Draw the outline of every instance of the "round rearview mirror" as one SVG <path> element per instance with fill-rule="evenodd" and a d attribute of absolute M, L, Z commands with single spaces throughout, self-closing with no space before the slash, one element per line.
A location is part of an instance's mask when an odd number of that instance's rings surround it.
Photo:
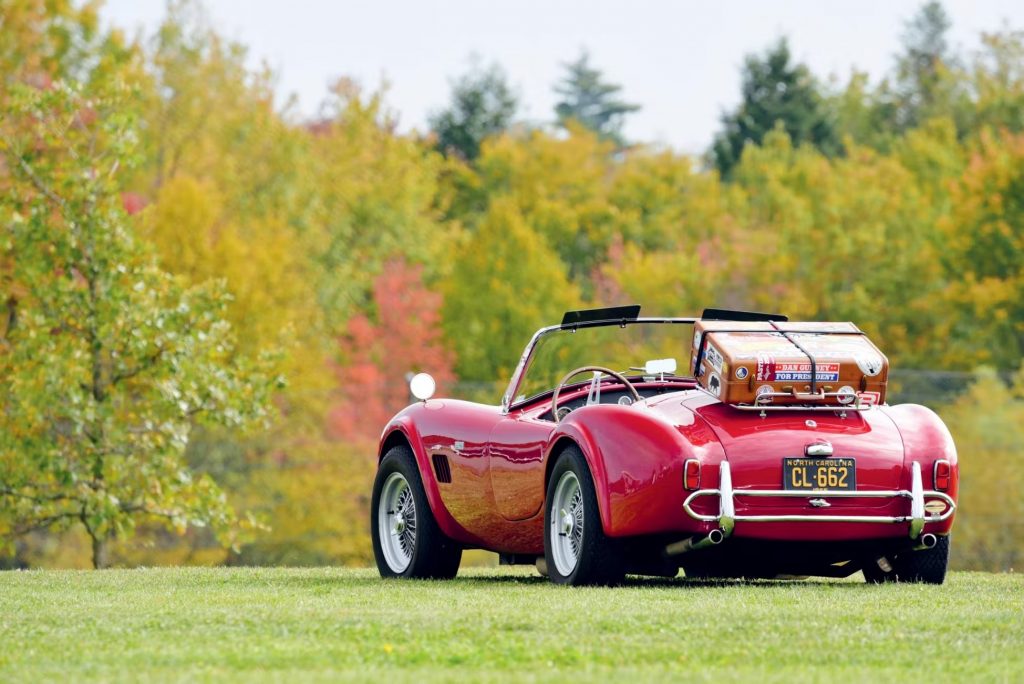
<path fill-rule="evenodd" d="M 411 393 L 417 400 L 425 401 L 433 396 L 436 388 L 435 382 L 431 375 L 424 373 L 418 373 L 411 378 L 409 384 Z"/>

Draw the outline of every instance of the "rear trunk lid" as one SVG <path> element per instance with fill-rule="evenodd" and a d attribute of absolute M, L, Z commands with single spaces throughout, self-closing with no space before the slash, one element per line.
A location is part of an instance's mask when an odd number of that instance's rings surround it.
<path fill-rule="evenodd" d="M 785 411 L 769 412 L 763 417 L 756 411 L 743 411 L 721 403 L 702 393 L 683 400 L 682 405 L 695 413 L 709 425 L 722 444 L 731 468 L 733 485 L 739 495 L 742 489 L 784 489 L 784 458 L 806 458 L 808 445 L 826 442 L 831 445 L 833 459 L 854 459 L 856 466 L 856 491 L 898 490 L 907 486 L 903 479 L 904 450 L 901 435 L 893 422 L 880 408 L 864 412 L 848 411 L 844 416 L 838 412 Z M 807 508 L 806 499 L 774 497 L 746 497 L 742 504 L 755 508 Z M 829 500 L 832 508 L 883 508 L 892 504 L 892 500 L 877 498 L 836 498 Z"/>

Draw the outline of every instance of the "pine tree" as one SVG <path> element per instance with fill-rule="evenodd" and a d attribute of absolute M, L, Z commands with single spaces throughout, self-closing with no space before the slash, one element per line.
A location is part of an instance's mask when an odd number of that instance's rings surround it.
<path fill-rule="evenodd" d="M 894 108 L 895 126 L 900 131 L 915 127 L 933 115 L 949 115 L 954 107 L 956 96 L 956 84 L 949 78 L 951 70 L 956 68 L 958 61 L 947 40 L 947 34 L 953 23 L 939 0 L 932 0 L 922 5 L 913 18 L 906 22 L 902 39 L 904 50 L 897 58 L 895 78 Z"/>
<path fill-rule="evenodd" d="M 564 64 L 567 72 L 563 80 L 555 86 L 555 91 L 561 98 L 555 108 L 559 124 L 564 127 L 573 119 L 605 139 L 611 140 L 621 147 L 625 144 L 622 135 L 622 129 L 626 115 L 639 110 L 641 106 L 619 99 L 618 93 L 622 90 L 622 86 L 604 81 L 601 71 L 590 65 L 588 52 L 584 51 L 575 62 Z"/>
<path fill-rule="evenodd" d="M 793 64 L 788 43 L 784 38 L 762 56 L 748 55 L 742 73 L 742 100 L 736 111 L 722 116 L 723 129 L 716 137 L 711 152 L 713 162 L 723 176 L 727 176 L 739 161 L 746 143 L 759 145 L 767 134 L 778 125 L 782 127 L 795 145 L 807 143 L 814 145 L 829 156 L 839 151 L 839 142 L 814 78 L 805 64 Z"/>
<path fill-rule="evenodd" d="M 456 154 L 466 160 L 472 161 L 479 155 L 481 143 L 488 137 L 504 132 L 511 125 L 518 108 L 518 98 L 508 83 L 504 72 L 496 63 L 484 69 L 478 63 L 474 63 L 470 71 L 452 83 L 452 98 L 449 107 L 433 115 L 429 123 L 437 138 L 437 149 L 446 154 Z"/>

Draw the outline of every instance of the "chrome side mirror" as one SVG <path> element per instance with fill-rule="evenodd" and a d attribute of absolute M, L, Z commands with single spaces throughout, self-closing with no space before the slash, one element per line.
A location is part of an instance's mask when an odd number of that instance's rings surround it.
<path fill-rule="evenodd" d="M 436 389 L 436 384 L 432 376 L 427 373 L 418 373 L 409 380 L 409 386 L 411 394 L 417 399 L 421 401 L 425 401 L 432 397 Z"/>

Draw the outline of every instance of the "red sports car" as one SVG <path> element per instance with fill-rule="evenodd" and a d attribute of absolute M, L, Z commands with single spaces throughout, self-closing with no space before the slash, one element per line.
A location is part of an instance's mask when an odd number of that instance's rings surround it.
<path fill-rule="evenodd" d="M 722 356 L 693 335 L 704 321 L 785 321 L 783 316 L 712 310 L 696 318 L 641 318 L 635 306 L 568 312 L 561 324 L 543 328 L 530 339 L 499 405 L 433 398 L 433 379 L 421 373 L 410 386 L 418 401 L 397 414 L 383 430 L 371 508 L 371 531 L 377 567 L 383 577 L 448 578 L 456 576 L 463 548 L 496 551 L 504 564 L 533 564 L 555 582 L 576 585 L 618 583 L 626 574 L 701 577 L 847 576 L 861 570 L 868 581 L 943 582 L 958 491 L 957 453 L 949 431 L 932 411 L 920 405 L 887 405 L 862 396 L 856 387 L 814 394 L 793 391 L 792 402 L 774 402 L 759 389 L 753 404 L 725 403 L 719 386 L 700 382 L 702 355 Z M 697 356 L 687 375 L 676 374 L 676 354 Z M 827 365 L 810 358 L 812 386 Z"/>

